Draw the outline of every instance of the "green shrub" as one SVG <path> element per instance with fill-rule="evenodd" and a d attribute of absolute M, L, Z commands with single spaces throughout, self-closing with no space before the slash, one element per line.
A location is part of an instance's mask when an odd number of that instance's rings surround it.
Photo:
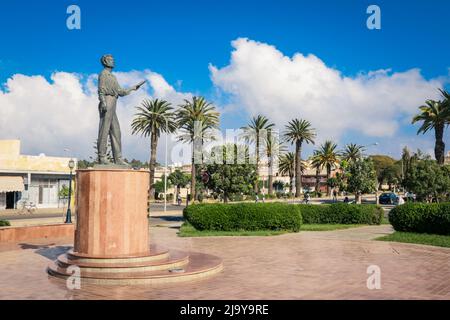
<path fill-rule="evenodd" d="M 6 220 L 0 220 L 0 227 L 9 226 L 10 226 L 10 222 Z"/>
<path fill-rule="evenodd" d="M 296 205 L 281 203 L 235 203 L 233 204 L 197 204 L 186 207 L 183 211 L 184 218 L 198 230 L 236 231 L 237 230 L 251 231 L 262 230 L 285 230 L 299 232 L 302 221 L 300 212 L 300 208 Z"/>
<path fill-rule="evenodd" d="M 327 204 L 321 205 L 309 205 L 303 204 L 299 205 L 303 219 L 303 223 L 308 224 L 381 224 L 383 216 L 383 210 L 380 206 L 361 204 L 362 205 L 339 203 L 328 205 Z"/>
<path fill-rule="evenodd" d="M 444 203 L 434 203 L 430 204 L 422 203 L 409 203 L 395 207 L 389 212 L 389 220 L 395 230 L 400 231 L 435 234 L 450 235 L 450 202 Z"/>
<path fill-rule="evenodd" d="M 243 201 L 244 199 L 244 195 L 240 194 L 232 194 L 229 196 L 229 200 L 235 202 L 239 201 Z"/>

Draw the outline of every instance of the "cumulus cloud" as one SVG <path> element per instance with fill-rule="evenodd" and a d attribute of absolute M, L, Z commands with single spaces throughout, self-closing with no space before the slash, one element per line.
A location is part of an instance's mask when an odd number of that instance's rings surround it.
<path fill-rule="evenodd" d="M 244 106 L 251 115 L 264 114 L 281 127 L 294 117 L 308 119 L 317 130 L 319 142 L 329 138 L 339 139 L 344 133 L 351 131 L 371 137 L 391 137 L 398 133 L 400 126 L 411 119 L 411 115 L 417 112 L 417 108 L 426 99 L 438 97 L 437 88 L 442 87 L 445 77 L 428 80 L 423 77 L 418 69 L 413 69 L 402 72 L 393 72 L 389 70 L 379 70 L 362 73 L 352 76 L 343 75 L 340 71 L 328 66 L 317 56 L 298 53 L 288 57 L 271 45 L 243 38 L 232 41 L 233 50 L 229 64 L 222 69 L 210 64 L 211 77 L 215 86 L 230 96 L 233 104 Z"/>
<path fill-rule="evenodd" d="M 21 139 L 23 153 L 34 154 L 44 153 L 48 155 L 63 156 L 65 148 L 70 148 L 72 157 L 87 158 L 95 154 L 94 143 L 97 139 L 98 119 L 97 75 L 84 76 L 72 73 L 56 72 L 50 76 L 50 81 L 41 75 L 33 76 L 17 74 L 8 79 L 0 93 L 0 139 Z M 135 111 L 134 107 L 139 105 L 144 98 L 158 97 L 177 105 L 192 94 L 177 91 L 159 74 L 148 70 L 142 71 L 120 72 L 116 73 L 119 83 L 124 87 L 129 87 L 144 79 L 149 80 L 143 89 L 119 100 L 117 112 L 121 124 L 123 151 L 125 157 L 130 158 L 147 159 L 149 155 L 149 142 L 145 139 L 138 136 L 132 136 L 130 125 Z M 159 156 L 163 154 L 163 144 L 159 143 Z"/>

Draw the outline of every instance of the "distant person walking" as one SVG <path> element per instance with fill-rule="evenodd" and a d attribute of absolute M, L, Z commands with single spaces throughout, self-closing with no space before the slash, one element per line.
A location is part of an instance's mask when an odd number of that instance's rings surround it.
<path fill-rule="evenodd" d="M 333 202 L 337 202 L 337 192 L 335 188 L 333 191 Z"/>
<path fill-rule="evenodd" d="M 303 203 L 308 204 L 309 204 L 310 200 L 310 195 L 309 193 L 305 193 Z"/>

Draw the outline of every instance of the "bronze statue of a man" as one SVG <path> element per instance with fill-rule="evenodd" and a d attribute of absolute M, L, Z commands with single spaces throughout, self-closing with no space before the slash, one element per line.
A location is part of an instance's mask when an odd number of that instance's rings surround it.
<path fill-rule="evenodd" d="M 109 135 L 113 154 L 114 163 L 120 165 L 127 165 L 122 157 L 121 138 L 121 133 L 118 119 L 116 113 L 116 106 L 118 97 L 126 96 L 132 92 L 137 90 L 146 82 L 143 81 L 129 89 L 125 89 L 121 88 L 116 78 L 112 73 L 112 69 L 115 67 L 113 55 L 108 54 L 101 57 L 101 62 L 104 68 L 99 75 L 98 83 L 99 109 L 100 120 L 97 144 L 98 154 L 98 162 L 103 165 L 110 164 L 106 156 L 107 152 L 107 145 L 108 137 Z"/>

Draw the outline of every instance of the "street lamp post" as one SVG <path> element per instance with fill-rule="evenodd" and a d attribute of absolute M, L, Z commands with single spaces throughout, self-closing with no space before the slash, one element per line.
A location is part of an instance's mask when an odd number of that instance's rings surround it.
<path fill-rule="evenodd" d="M 166 124 L 165 146 L 165 166 L 164 185 L 164 213 L 166 213 L 167 205 L 167 179 L 168 159 L 168 119 L 165 117 L 164 117 Z"/>
<path fill-rule="evenodd" d="M 68 166 L 70 170 L 69 183 L 68 205 L 68 208 L 66 214 L 66 218 L 65 223 L 72 223 L 71 218 L 71 207 L 70 209 L 71 204 L 71 200 L 72 182 L 72 173 L 75 166 L 75 163 L 73 159 L 70 159 L 69 162 Z"/>

